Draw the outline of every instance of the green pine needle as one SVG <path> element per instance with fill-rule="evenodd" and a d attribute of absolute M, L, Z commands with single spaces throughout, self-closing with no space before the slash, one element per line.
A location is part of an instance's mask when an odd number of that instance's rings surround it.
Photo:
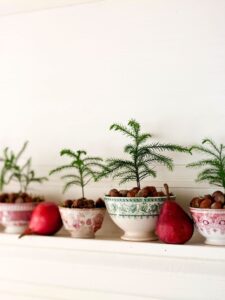
<path fill-rule="evenodd" d="M 13 180 L 19 181 L 18 182 L 20 186 L 20 192 L 27 192 L 29 185 L 33 182 L 39 183 L 43 183 L 44 181 L 49 180 L 45 177 L 36 177 L 34 170 L 31 169 L 31 165 L 32 161 L 30 157 L 24 164 L 20 164 L 20 159 L 24 153 L 27 147 L 28 143 L 28 141 L 26 141 L 23 145 L 20 151 L 16 154 L 11 150 L 9 154 L 9 149 L 8 147 L 3 150 L 3 156 L 1 159 L 1 163 L 2 161 L 3 165 L 0 172 L 0 190 L 2 191 L 5 185 L 7 185 Z"/>
<path fill-rule="evenodd" d="M 61 156 L 67 156 L 71 160 L 69 164 L 60 166 L 50 171 L 49 175 L 62 172 L 70 169 L 72 173 L 61 176 L 61 179 L 66 180 L 65 185 L 64 183 L 63 193 L 73 186 L 77 186 L 81 187 L 82 192 L 82 196 L 84 199 L 84 189 L 87 184 L 92 180 L 96 181 L 100 174 L 103 170 L 105 168 L 103 162 L 102 158 L 98 157 L 93 157 L 87 156 L 87 152 L 83 150 L 79 150 L 75 152 L 69 149 L 63 149 L 60 153 Z"/>
<path fill-rule="evenodd" d="M 188 164 L 187 167 L 198 168 L 204 168 L 197 176 L 196 182 L 207 182 L 212 185 L 219 186 L 225 188 L 225 155 L 224 151 L 225 147 L 223 144 L 218 145 L 211 139 L 207 138 L 202 141 L 202 145 L 193 145 L 191 148 L 192 151 L 195 151 L 203 154 L 209 156 L 205 159 L 199 160 L 199 161 Z"/>
<path fill-rule="evenodd" d="M 132 119 L 125 125 L 115 123 L 110 126 L 110 130 L 118 131 L 123 134 L 132 141 L 124 147 L 124 153 L 128 154 L 128 159 L 113 158 L 106 160 L 106 166 L 103 171 L 100 175 L 100 179 L 102 177 L 111 175 L 113 179 L 114 178 L 120 178 L 120 184 L 122 184 L 131 181 L 136 181 L 138 187 L 140 187 L 140 182 L 148 177 L 156 177 L 157 173 L 154 169 L 156 164 L 160 164 L 166 166 L 169 170 L 173 170 L 173 160 L 170 158 L 160 153 L 166 151 L 173 152 L 183 152 L 190 153 L 190 149 L 174 144 L 163 144 L 157 143 L 147 144 L 148 140 L 151 138 L 151 134 L 141 132 L 141 126 L 138 122 Z"/>

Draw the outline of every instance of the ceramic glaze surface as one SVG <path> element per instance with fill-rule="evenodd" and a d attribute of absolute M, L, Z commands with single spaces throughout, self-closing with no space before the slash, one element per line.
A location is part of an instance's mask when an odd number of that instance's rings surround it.
<path fill-rule="evenodd" d="M 204 236 L 206 238 L 205 242 L 206 244 L 217 245 L 225 245 L 225 209 L 209 209 L 193 208 L 189 208 L 196 226 L 200 234 Z"/>
<path fill-rule="evenodd" d="M 150 197 L 146 198 L 138 197 L 140 198 L 120 197 L 105 197 L 105 201 L 107 206 L 108 211 L 111 216 L 114 215 L 124 217 L 138 218 L 146 216 L 148 217 L 153 216 L 158 216 L 160 211 L 160 209 L 165 199 L 165 197 Z"/>
<path fill-rule="evenodd" d="M 72 237 L 79 238 L 93 238 L 95 234 L 95 232 L 101 228 L 103 221 L 105 213 L 105 209 L 103 208 L 86 209 L 74 208 L 69 208 L 59 207 L 59 209 L 65 229 L 69 231 Z"/>
<path fill-rule="evenodd" d="M 111 197 L 105 196 L 104 198 L 106 205 L 108 211 L 110 216 L 117 226 L 119 226 L 125 233 L 121 238 L 125 240 L 139 241 L 143 241 L 156 240 L 155 229 L 158 218 L 162 204 L 168 197 L 149 197 L 145 198 L 141 197 Z M 176 199 L 173 195 L 172 199 Z"/>
<path fill-rule="evenodd" d="M 5 228 L 5 232 L 10 233 L 22 233 L 23 231 L 27 226 L 30 220 L 32 213 L 33 210 L 37 204 L 38 203 L 0 203 L 0 222 Z"/>

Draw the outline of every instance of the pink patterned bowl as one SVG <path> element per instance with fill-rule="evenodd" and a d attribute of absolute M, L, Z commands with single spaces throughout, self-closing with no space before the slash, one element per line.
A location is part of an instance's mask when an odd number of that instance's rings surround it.
<path fill-rule="evenodd" d="M 71 236 L 75 238 L 94 238 L 95 236 L 95 232 L 101 228 L 103 221 L 106 209 L 104 208 L 71 208 L 59 207 L 59 209 L 65 229 L 70 232 Z"/>
<path fill-rule="evenodd" d="M 225 245 L 225 209 L 208 209 L 196 208 L 190 207 L 190 211 L 196 226 L 200 234 L 206 238 L 205 242 L 206 244 L 215 245 Z"/>
<path fill-rule="evenodd" d="M 31 217 L 32 212 L 35 207 L 38 203 L 36 202 L 30 202 L 28 203 L 0 203 L 0 224 L 1 224 L 5 227 L 4 232 L 7 233 L 12 233 L 19 234 L 23 232 L 26 228 L 27 227 Z"/>

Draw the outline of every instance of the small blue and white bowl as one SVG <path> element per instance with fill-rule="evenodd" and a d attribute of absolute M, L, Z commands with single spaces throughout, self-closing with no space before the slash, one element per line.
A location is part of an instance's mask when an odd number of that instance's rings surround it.
<path fill-rule="evenodd" d="M 140 197 L 115 197 L 105 196 L 104 199 L 108 212 L 114 223 L 124 231 L 124 235 L 120 238 L 124 240 L 135 241 L 148 241 L 157 240 L 157 236 L 155 235 L 155 231 L 156 225 L 160 211 L 162 205 L 167 198 L 166 196 L 162 197 L 146 197 L 148 198 Z M 175 196 L 171 196 L 170 198 L 175 200 Z"/>

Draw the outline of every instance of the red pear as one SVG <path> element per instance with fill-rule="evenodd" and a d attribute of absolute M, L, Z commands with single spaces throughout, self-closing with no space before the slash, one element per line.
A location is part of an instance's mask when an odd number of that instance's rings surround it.
<path fill-rule="evenodd" d="M 40 235 L 52 235 L 56 233 L 62 226 L 62 222 L 60 214 L 58 207 L 55 203 L 51 202 L 44 202 L 37 205 L 32 214 L 30 222 L 27 229 L 19 236 L 20 238 L 25 235 L 37 234 Z"/>
<path fill-rule="evenodd" d="M 192 219 L 189 216 L 176 202 L 170 200 L 166 200 L 162 206 L 158 221 L 157 223 L 156 232 L 160 240 L 166 243 L 173 244 L 182 244 L 188 241 L 192 236 L 194 231 L 194 227 Z"/>
<path fill-rule="evenodd" d="M 166 243 L 173 244 L 182 244 L 188 241 L 192 237 L 194 230 L 194 225 L 192 220 L 186 212 L 175 202 L 170 200 L 169 188 L 167 184 L 164 184 L 165 192 L 166 190 L 167 199 L 162 206 L 157 224 L 156 228 L 156 232 L 160 240 Z"/>

